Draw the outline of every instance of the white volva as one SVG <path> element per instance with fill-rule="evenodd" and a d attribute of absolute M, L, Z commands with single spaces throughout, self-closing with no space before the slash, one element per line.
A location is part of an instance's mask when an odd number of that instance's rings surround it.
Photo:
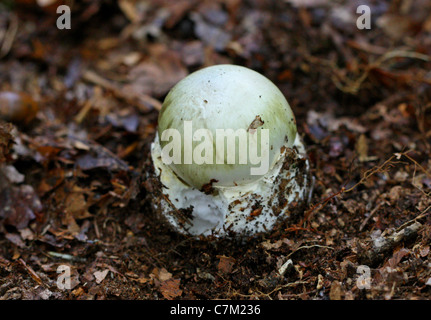
<path fill-rule="evenodd" d="M 243 67 L 231 65 L 216 65 L 195 72 L 179 82 L 167 95 L 160 113 L 158 132 L 151 148 L 151 155 L 154 167 L 154 175 L 161 183 L 162 196 L 154 202 L 157 208 L 177 231 L 193 235 L 217 235 L 238 234 L 251 235 L 257 232 L 269 231 L 280 217 L 287 217 L 293 203 L 298 204 L 305 198 L 309 181 L 307 161 L 304 148 L 297 134 L 294 116 L 289 105 L 280 90 L 269 80 L 255 71 Z M 179 212 L 188 213 L 187 219 L 180 218 Z"/>

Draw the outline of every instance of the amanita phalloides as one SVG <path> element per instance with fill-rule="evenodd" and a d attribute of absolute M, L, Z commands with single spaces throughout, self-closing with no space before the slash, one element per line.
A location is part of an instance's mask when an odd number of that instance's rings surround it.
<path fill-rule="evenodd" d="M 176 84 L 167 95 L 159 115 L 157 135 L 151 146 L 153 176 L 156 180 L 159 195 L 154 197 L 154 206 L 178 232 L 193 235 L 214 235 L 218 236 L 235 235 L 248 236 L 261 232 L 270 231 L 278 220 L 287 217 L 292 209 L 303 202 L 308 193 L 310 178 L 308 172 L 309 166 L 304 147 L 297 133 L 295 118 L 289 105 L 282 93 L 269 79 L 250 69 L 234 65 L 216 65 L 194 72 Z"/>

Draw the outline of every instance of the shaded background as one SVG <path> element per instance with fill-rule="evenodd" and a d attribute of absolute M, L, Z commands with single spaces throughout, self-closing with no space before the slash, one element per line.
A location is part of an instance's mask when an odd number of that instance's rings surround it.
<path fill-rule="evenodd" d="M 373 1 L 286 0 L 282 1 L 236 0 L 200 1 L 89 1 L 22 0 L 0 2 L 0 193 L 0 299 L 390 299 L 429 299 L 431 295 L 430 247 L 431 177 L 430 165 L 431 121 L 431 2 L 426 0 Z M 143 178 L 142 169 L 148 159 L 148 148 L 157 127 L 157 116 L 165 95 L 174 84 L 194 70 L 219 63 L 232 63 L 252 68 L 269 78 L 282 90 L 296 115 L 299 132 L 306 143 L 315 179 L 314 190 L 306 211 L 292 216 L 272 231 L 242 243 L 234 240 L 198 240 L 175 234 L 151 211 L 152 186 Z M 61 4 L 71 5 L 71 30 L 56 29 L 57 7 Z M 358 30 L 356 7 L 366 4 L 371 8 L 371 30 Z M 57 289 L 57 269 L 62 264 L 72 269 L 72 289 Z M 358 289 L 359 265 L 370 267 L 371 289 Z"/>

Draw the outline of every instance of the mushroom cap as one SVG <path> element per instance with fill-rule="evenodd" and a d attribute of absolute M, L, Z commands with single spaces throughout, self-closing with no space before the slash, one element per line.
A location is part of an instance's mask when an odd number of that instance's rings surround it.
<path fill-rule="evenodd" d="M 179 178 L 191 186 L 201 190 L 207 184 L 223 187 L 243 185 L 256 181 L 265 175 L 279 159 L 283 147 L 291 148 L 295 141 L 297 130 L 294 115 L 286 99 L 279 89 L 268 79 L 257 72 L 241 66 L 231 65 L 216 65 L 194 72 L 176 84 L 165 98 L 158 120 L 158 132 L 161 147 L 166 149 L 169 155 L 173 155 L 172 147 L 181 148 L 181 159 L 168 164 Z M 167 129 L 175 129 L 181 136 L 180 146 L 174 144 L 174 138 L 169 136 Z M 207 160 L 203 163 L 197 163 L 199 156 Z M 220 148 L 222 140 L 224 144 L 224 149 Z M 252 153 L 261 159 L 256 157 L 252 158 Z M 265 172 L 265 163 L 268 164 Z M 254 149 L 257 148 L 257 155 Z"/>

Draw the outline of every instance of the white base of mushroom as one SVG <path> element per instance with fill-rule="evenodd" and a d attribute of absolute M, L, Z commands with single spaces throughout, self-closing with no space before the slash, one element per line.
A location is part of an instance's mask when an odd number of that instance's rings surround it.
<path fill-rule="evenodd" d="M 151 152 L 155 175 L 161 181 L 163 195 L 156 204 L 157 208 L 172 226 L 180 233 L 192 235 L 207 235 L 224 236 L 231 234 L 246 235 L 250 236 L 256 233 L 270 231 L 278 220 L 285 218 L 289 215 L 289 209 L 301 202 L 307 197 L 308 193 L 309 178 L 308 174 L 309 164 L 305 154 L 304 146 L 297 135 L 293 148 L 284 151 L 271 171 L 257 181 L 243 186 L 229 187 L 213 186 L 213 194 L 207 194 L 183 183 L 172 170 L 162 162 L 159 140 L 157 135 L 151 146 Z M 283 168 L 283 164 L 286 157 L 290 157 L 290 161 L 304 162 L 302 166 L 291 165 L 288 169 Z M 188 211 L 190 219 L 183 219 Z"/>

